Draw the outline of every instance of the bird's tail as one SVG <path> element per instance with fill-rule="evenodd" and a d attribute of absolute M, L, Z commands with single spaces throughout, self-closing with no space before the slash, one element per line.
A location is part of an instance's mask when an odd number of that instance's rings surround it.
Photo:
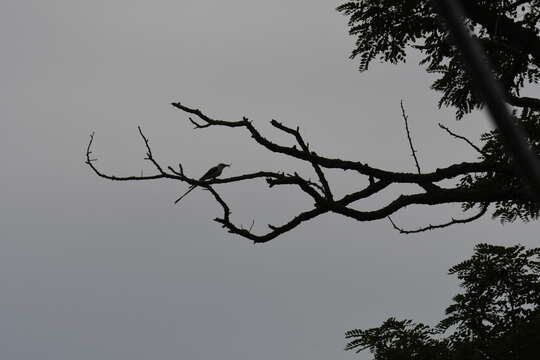
<path fill-rule="evenodd" d="M 176 204 L 183 198 L 188 194 L 194 189 L 198 186 L 196 185 L 192 185 L 189 189 L 174 202 L 174 204 Z"/>

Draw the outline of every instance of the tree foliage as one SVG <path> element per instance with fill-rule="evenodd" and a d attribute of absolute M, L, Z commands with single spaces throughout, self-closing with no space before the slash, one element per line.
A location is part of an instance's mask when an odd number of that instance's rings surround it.
<path fill-rule="evenodd" d="M 446 310 L 446 316 L 435 328 L 408 320 L 399 321 L 394 318 L 387 319 L 380 327 L 365 330 L 354 329 L 346 332 L 347 345 L 345 350 L 368 350 L 372 352 L 375 360 L 426 359 L 522 360 L 537 359 L 540 348 L 540 248 L 528 249 L 520 245 L 509 247 L 479 244 L 471 258 L 451 268 L 449 274 L 458 276 L 463 292 L 453 297 L 453 302 Z"/>
<path fill-rule="evenodd" d="M 385 0 L 376 2 L 368 1 L 353 1 L 340 5 L 337 9 L 349 17 L 350 34 L 358 37 L 351 57 L 360 59 L 359 71 L 366 71 L 370 63 L 375 60 L 394 63 L 405 62 L 408 51 L 414 49 L 422 55 L 420 63 L 428 72 L 439 75 L 432 85 L 433 90 L 442 93 L 438 105 L 455 107 L 457 120 L 483 106 L 482 100 L 475 92 L 457 49 L 453 44 L 446 30 L 433 11 L 430 0 Z M 464 24 L 482 45 L 496 75 L 507 94 L 507 102 L 514 107 L 514 115 L 528 131 L 530 145 L 538 154 L 540 142 L 540 128 L 539 120 L 540 100 L 521 96 L 522 89 L 537 84 L 540 78 L 540 40 L 538 23 L 540 19 L 540 1 L 487 1 L 462 1 L 467 17 Z M 536 219 L 539 214 L 538 205 L 531 201 L 520 201 L 506 200 L 497 202 L 493 214 L 504 222 L 512 222 L 518 218 L 522 220 Z M 499 172 L 466 174 L 461 180 L 462 187 L 523 187 L 521 180 L 512 174 L 503 175 Z M 483 144 L 480 159 L 511 164 L 511 158 L 504 147 L 499 131 L 493 131 L 482 135 Z M 465 209 L 470 208 L 475 202 L 464 203 Z"/>
<path fill-rule="evenodd" d="M 257 169 L 250 173 L 203 182 L 183 172 L 181 165 L 177 168 L 161 165 L 152 154 L 148 139 L 140 130 L 147 149 L 147 158 L 153 165 L 156 171 L 155 175 L 122 177 L 106 174 L 96 167 L 92 157 L 92 136 L 87 148 L 86 162 L 98 176 L 117 181 L 172 179 L 206 188 L 223 209 L 223 216 L 214 219 L 230 232 L 260 243 L 269 241 L 305 222 L 327 213 L 335 213 L 361 221 L 371 221 L 389 218 L 394 228 L 403 233 L 424 231 L 476 220 L 492 209 L 491 215 L 505 222 L 535 219 L 540 215 L 539 205 L 533 201 L 529 186 L 515 173 L 512 158 L 504 147 L 498 131 L 487 132 L 480 139 L 481 145 L 477 146 L 470 140 L 443 127 L 453 137 L 464 141 L 464 146 L 471 146 L 479 153 L 476 161 L 465 161 L 422 172 L 418 163 L 410 134 L 407 127 L 407 135 L 412 153 L 415 157 L 417 173 L 409 173 L 378 168 L 368 165 L 369 159 L 361 158 L 351 160 L 328 157 L 315 152 L 300 130 L 274 120 L 270 124 L 283 134 L 293 138 L 297 145 L 290 146 L 269 140 L 247 117 L 237 120 L 222 120 L 209 115 L 205 112 L 177 101 L 172 106 L 189 116 L 189 120 L 198 131 L 210 127 L 224 127 L 246 130 L 255 143 L 269 151 L 311 164 L 316 181 L 310 180 L 310 175 L 292 171 Z M 458 50 L 451 41 L 444 25 L 434 11 L 429 0 L 358 0 L 344 3 L 336 9 L 349 18 L 350 34 L 357 38 L 351 57 L 359 60 L 359 71 L 368 71 L 373 60 L 396 64 L 405 62 L 410 51 L 420 52 L 422 59 L 419 65 L 438 76 L 432 85 L 433 90 L 441 94 L 439 106 L 454 107 L 457 120 L 483 107 L 482 100 L 476 93 L 463 64 Z M 482 45 L 493 67 L 494 74 L 503 85 L 506 95 L 505 100 L 512 109 L 515 118 L 528 132 L 528 143 L 537 154 L 540 149 L 540 99 L 522 95 L 539 82 L 540 74 L 540 37 L 538 24 L 540 20 L 540 0 L 469 0 L 462 2 L 466 12 L 464 24 Z M 294 186 L 313 202 L 313 206 L 295 215 L 282 225 L 269 225 L 269 230 L 261 233 L 253 230 L 253 224 L 248 228 L 233 222 L 229 203 L 216 189 L 217 184 L 263 179 L 269 187 Z M 390 216 L 410 205 L 436 205 L 449 203 L 460 204 L 464 211 L 477 210 L 467 217 L 407 230 L 395 225 Z M 332 183 L 327 179 L 326 172 L 334 168 L 365 176 L 365 185 L 339 199 L 335 197 Z M 418 193 L 397 195 L 394 199 L 375 208 L 358 208 L 357 202 L 385 191 L 388 187 L 409 183 L 417 187 Z M 403 109 L 403 117 L 407 126 L 407 117 Z"/>
<path fill-rule="evenodd" d="M 349 17 L 350 34 L 357 37 L 356 47 L 353 51 L 351 57 L 360 59 L 360 71 L 366 71 L 370 63 L 375 60 L 394 63 L 405 62 L 407 53 L 410 48 L 418 50 L 423 57 L 420 63 L 428 72 L 439 74 L 439 78 L 432 85 L 433 89 L 442 93 L 439 105 L 446 105 L 456 107 L 458 119 L 482 106 L 482 102 L 473 90 L 469 78 L 461 61 L 458 49 L 454 46 L 446 30 L 433 10 L 429 0 L 386 0 L 374 2 L 361 0 L 348 2 L 338 7 L 340 11 Z M 511 98 L 520 96 L 520 90 L 527 84 L 537 84 L 540 77 L 540 60 L 538 48 L 540 44 L 537 25 L 540 15 L 540 1 L 525 1 L 493 0 L 476 1 L 462 1 L 467 13 L 466 25 L 483 46 L 496 74 Z"/>

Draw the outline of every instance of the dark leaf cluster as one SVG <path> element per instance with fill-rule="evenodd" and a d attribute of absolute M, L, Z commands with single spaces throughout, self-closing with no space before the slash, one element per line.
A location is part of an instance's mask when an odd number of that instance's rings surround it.
<path fill-rule="evenodd" d="M 527 188 L 528 186 L 519 175 L 519 173 L 513 174 L 512 173 L 504 174 L 493 172 L 472 175 L 468 174 L 461 179 L 461 185 L 466 188 L 473 188 L 512 189 Z M 492 215 L 495 218 L 499 218 L 501 222 L 512 222 L 518 219 L 525 221 L 536 220 L 540 214 L 540 205 L 534 201 L 530 200 L 517 201 L 513 200 L 504 200 L 495 202 L 495 210 Z M 508 153 L 503 143 L 502 134 L 497 130 L 492 130 L 482 135 L 481 140 L 483 141 L 482 154 L 481 158 L 486 160 L 502 162 L 514 168 L 513 159 Z M 540 154 L 540 113 L 525 108 L 519 112 L 514 110 L 514 117 L 526 131 L 530 148 L 537 154 Z M 479 203 L 472 202 L 464 204 L 465 209 Z"/>
<path fill-rule="evenodd" d="M 420 64 L 425 66 L 428 72 L 438 74 L 439 78 L 432 85 L 433 89 L 443 93 L 438 105 L 455 106 L 458 119 L 484 105 L 473 89 L 458 51 L 452 42 L 444 26 L 434 11 L 430 0 L 384 0 L 378 1 L 358 0 L 347 2 L 336 9 L 349 17 L 349 33 L 357 38 L 355 47 L 350 57 L 360 59 L 359 71 L 367 71 L 371 62 L 376 60 L 384 62 L 396 63 L 405 61 L 407 50 L 414 49 L 418 50 L 422 57 Z M 480 41 L 494 69 L 496 75 L 502 82 L 509 95 L 519 96 L 521 88 L 528 84 L 536 84 L 540 75 L 540 59 L 534 50 L 532 55 L 526 44 L 515 44 L 514 37 L 526 34 L 537 41 L 528 45 L 534 47 L 539 43 L 537 26 L 540 14 L 540 7 L 537 1 L 522 2 L 521 7 L 514 1 L 503 0 L 493 1 L 470 0 L 466 2 L 469 16 L 465 24 L 473 35 Z M 518 25 L 520 31 L 515 30 Z"/>
<path fill-rule="evenodd" d="M 435 328 L 408 320 L 399 321 L 394 318 L 387 319 L 380 327 L 365 330 L 353 330 L 346 332 L 346 337 L 349 341 L 345 350 L 368 350 L 372 352 L 375 360 L 417 359 L 526 360 L 537 359 L 540 348 L 540 248 L 528 249 L 520 245 L 509 247 L 479 244 L 471 258 L 451 268 L 448 272 L 460 279 L 463 292 L 455 296 L 452 303 L 446 310 L 446 316 Z"/>

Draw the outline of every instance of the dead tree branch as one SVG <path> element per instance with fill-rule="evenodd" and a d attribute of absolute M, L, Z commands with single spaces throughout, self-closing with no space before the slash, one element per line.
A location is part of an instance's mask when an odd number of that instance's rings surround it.
<path fill-rule="evenodd" d="M 309 161 L 313 161 L 323 168 L 355 171 L 362 175 L 369 176 L 379 179 L 385 179 L 397 183 L 427 183 L 440 181 L 454 178 L 458 176 L 476 172 L 481 172 L 494 171 L 512 173 L 509 165 L 486 161 L 478 162 L 464 162 L 437 169 L 433 172 L 420 174 L 412 173 L 393 172 L 375 168 L 359 161 L 351 161 L 321 156 L 312 152 L 310 159 L 306 154 L 295 147 L 291 147 L 283 146 L 273 142 L 262 136 L 246 117 L 239 121 L 232 121 L 216 120 L 209 117 L 197 109 L 190 108 L 178 102 L 171 104 L 184 112 L 196 115 L 207 124 L 215 126 L 235 127 L 243 127 L 247 129 L 252 137 L 256 142 L 270 151 L 290 156 L 299 160 Z"/>
<path fill-rule="evenodd" d="M 278 130 L 294 137 L 299 147 L 281 145 L 263 136 L 247 118 L 237 121 L 230 121 L 215 119 L 196 109 L 177 103 L 171 104 L 182 112 L 197 116 L 197 121 L 189 117 L 189 121 L 197 130 L 216 126 L 246 129 L 255 142 L 270 151 L 281 154 L 309 163 L 317 174 L 318 182 L 314 182 L 296 173 L 262 171 L 202 181 L 187 175 L 179 163 L 177 171 L 171 166 L 161 166 L 152 153 L 149 140 L 140 127 L 138 129 L 146 148 L 146 160 L 151 162 L 156 172 L 152 175 L 142 176 L 118 176 L 106 174 L 95 166 L 95 159 L 91 157 L 94 134 L 92 133 L 86 149 L 86 162 L 97 175 L 108 180 L 121 181 L 130 181 L 168 179 L 207 189 L 223 210 L 223 216 L 213 219 L 230 232 L 259 243 L 267 242 L 295 228 L 301 224 L 326 213 L 335 213 L 361 221 L 372 221 L 386 218 L 407 206 L 420 204 L 433 205 L 452 203 L 479 202 L 486 204 L 497 201 L 527 199 L 531 194 L 525 189 L 513 189 L 467 188 L 458 186 L 451 188 L 443 188 L 435 183 L 447 180 L 456 180 L 465 175 L 497 172 L 512 175 L 509 165 L 487 161 L 458 163 L 429 172 L 421 173 L 408 127 L 406 115 L 402 103 L 402 113 L 404 117 L 410 146 L 413 153 L 418 173 L 393 172 L 372 167 L 360 161 L 350 161 L 322 156 L 312 151 L 300 132 L 299 128 L 293 129 L 275 120 L 271 120 L 271 125 Z M 231 208 L 222 195 L 214 189 L 218 185 L 258 179 L 264 179 L 268 187 L 291 185 L 303 192 L 313 203 L 313 207 L 295 215 L 282 225 L 268 225 L 269 231 L 261 234 L 253 233 L 254 219 L 249 229 L 234 223 L 231 218 Z M 338 169 L 355 172 L 366 177 L 369 181 L 366 187 L 335 200 L 324 169 Z M 416 184 L 422 191 L 416 194 L 400 195 L 386 204 L 374 209 L 357 209 L 357 202 L 375 195 L 396 184 Z M 462 220 L 453 220 L 447 224 L 429 226 L 421 229 L 428 230 L 473 221 L 487 211 L 487 205 L 482 213 L 471 218 Z M 402 234 L 422 230 L 401 230 Z"/>

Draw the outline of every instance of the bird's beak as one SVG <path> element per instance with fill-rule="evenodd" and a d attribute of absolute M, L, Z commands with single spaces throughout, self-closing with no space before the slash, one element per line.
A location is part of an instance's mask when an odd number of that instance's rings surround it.
<path fill-rule="evenodd" d="M 228 167 L 230 167 L 232 165 L 230 164 L 222 164 Z"/>

